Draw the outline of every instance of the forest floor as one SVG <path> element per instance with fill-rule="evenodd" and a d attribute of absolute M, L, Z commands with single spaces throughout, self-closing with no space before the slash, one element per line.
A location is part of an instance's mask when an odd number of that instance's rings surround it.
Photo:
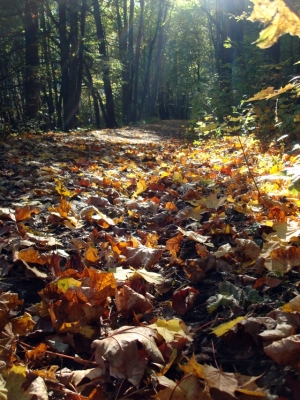
<path fill-rule="evenodd" d="M 153 124 L 87 132 L 32 134 L 8 137 L 0 143 L 0 398 L 11 400 L 68 400 L 103 399 L 217 400 L 238 399 L 299 400 L 300 396 L 300 297 L 299 293 L 300 251 L 300 180 L 299 145 L 279 146 L 274 141 L 265 142 L 253 136 L 210 138 L 196 146 L 186 138 L 187 121 L 165 121 Z"/>

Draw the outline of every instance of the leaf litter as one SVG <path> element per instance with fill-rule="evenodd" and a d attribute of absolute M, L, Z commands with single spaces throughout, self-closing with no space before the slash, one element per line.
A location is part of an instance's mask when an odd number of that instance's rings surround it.
<path fill-rule="evenodd" d="M 297 399 L 299 392 L 300 315 L 299 272 L 300 261 L 299 192 L 294 184 L 299 166 L 297 149 L 284 151 L 273 142 L 267 143 L 250 136 L 239 141 L 236 137 L 213 138 L 196 146 L 187 140 L 175 138 L 184 131 L 179 121 L 169 129 L 163 123 L 151 126 L 89 132 L 53 133 L 15 137 L 1 143 L 0 184 L 0 399 L 18 400 L 151 399 L 169 400 L 179 399 Z M 247 153 L 247 164 L 242 156 Z"/>

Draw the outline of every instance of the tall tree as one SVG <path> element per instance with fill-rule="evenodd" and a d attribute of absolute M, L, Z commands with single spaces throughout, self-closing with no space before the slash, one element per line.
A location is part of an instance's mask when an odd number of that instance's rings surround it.
<path fill-rule="evenodd" d="M 107 128 L 114 128 L 118 126 L 116 119 L 115 112 L 115 107 L 110 77 L 109 65 L 106 47 L 105 38 L 104 28 L 102 22 L 99 4 L 97 0 L 92 0 L 93 8 L 93 12 L 95 21 L 97 38 L 99 42 L 98 47 L 99 53 L 101 57 L 102 63 L 102 69 L 104 86 L 104 90 L 106 99 Z"/>
<path fill-rule="evenodd" d="M 25 115 L 28 120 L 36 120 L 38 115 L 39 107 L 40 89 L 39 56 L 38 33 L 39 29 L 38 22 L 38 0 L 25 0 L 25 11 L 24 16 L 25 30 L 25 81 L 24 85 L 25 99 Z"/>

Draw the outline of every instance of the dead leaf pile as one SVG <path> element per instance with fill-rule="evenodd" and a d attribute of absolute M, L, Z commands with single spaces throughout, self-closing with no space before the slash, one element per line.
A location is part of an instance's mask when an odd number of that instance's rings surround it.
<path fill-rule="evenodd" d="M 142 131 L 128 128 L 80 133 L 52 133 L 11 138 L 1 145 L 0 178 L 0 399 L 7 400 L 79 400 L 132 399 L 187 400 L 252 399 L 256 398 L 296 400 L 299 393 L 300 318 L 299 268 L 300 264 L 300 195 L 294 183 L 300 165 L 297 150 L 283 154 L 273 143 L 267 145 L 250 136 L 241 142 L 235 137 L 212 139 L 199 145 L 160 136 L 144 127 Z"/>

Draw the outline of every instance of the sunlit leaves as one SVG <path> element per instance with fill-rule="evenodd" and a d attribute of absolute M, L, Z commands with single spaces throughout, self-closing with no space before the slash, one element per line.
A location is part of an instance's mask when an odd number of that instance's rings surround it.
<path fill-rule="evenodd" d="M 249 20 L 253 22 L 258 20 L 268 26 L 262 31 L 261 30 L 259 38 L 255 43 L 261 48 L 266 48 L 270 47 L 283 35 L 287 33 L 294 35 L 300 36 L 300 21 L 298 13 L 295 11 L 289 3 L 283 0 L 275 0 L 271 1 L 267 0 L 251 0 L 255 5 Z"/>

